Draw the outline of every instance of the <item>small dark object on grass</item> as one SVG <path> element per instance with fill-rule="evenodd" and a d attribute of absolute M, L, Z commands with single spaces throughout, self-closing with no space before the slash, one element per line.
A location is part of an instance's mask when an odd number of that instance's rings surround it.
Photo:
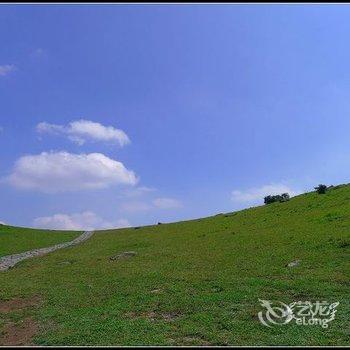
<path fill-rule="evenodd" d="M 159 222 L 158 221 L 157 225 L 161 225 L 163 223 Z"/>
<path fill-rule="evenodd" d="M 142 228 L 138 226 L 139 227 L 134 227 L 135 230 Z"/>

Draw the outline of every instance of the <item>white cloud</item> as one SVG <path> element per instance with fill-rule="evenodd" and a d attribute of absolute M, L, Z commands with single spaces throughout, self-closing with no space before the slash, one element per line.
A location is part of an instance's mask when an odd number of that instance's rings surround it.
<path fill-rule="evenodd" d="M 0 76 L 5 76 L 12 72 L 16 70 L 16 66 L 15 65 L 11 65 L 7 64 L 5 65 L 0 65 Z"/>
<path fill-rule="evenodd" d="M 257 202 L 263 202 L 265 196 L 270 195 L 282 194 L 287 192 L 290 196 L 294 196 L 301 193 L 300 191 L 294 190 L 287 186 L 283 184 L 270 184 L 257 188 L 252 188 L 245 191 L 235 190 L 231 192 L 231 199 L 236 202 L 244 203 Z"/>
<path fill-rule="evenodd" d="M 175 199 L 171 198 L 157 198 L 153 200 L 153 204 L 156 208 L 165 209 L 173 209 L 182 207 L 182 203 L 179 201 Z"/>
<path fill-rule="evenodd" d="M 0 220 L 0 225 L 7 225 L 5 222 L 1 221 Z"/>
<path fill-rule="evenodd" d="M 110 158 L 100 153 L 82 154 L 74 154 L 66 152 L 44 152 L 37 155 L 27 155 L 20 158 L 16 161 L 12 174 L 6 179 L 9 183 L 18 188 L 35 190 L 50 193 L 70 191 L 106 188 L 113 185 L 135 185 L 138 180 L 133 171 L 126 169 L 123 163 Z"/>
<path fill-rule="evenodd" d="M 66 136 L 72 141 L 80 145 L 84 144 L 87 141 L 117 142 L 121 147 L 126 145 L 130 143 L 130 139 L 123 130 L 115 128 L 111 126 L 105 126 L 99 123 L 81 119 L 76 121 L 71 122 L 67 125 L 49 124 L 51 123 L 43 122 L 39 123 L 36 127 L 37 132 L 42 133 L 47 133 Z"/>
<path fill-rule="evenodd" d="M 51 216 L 39 217 L 33 220 L 33 223 L 35 227 L 47 229 L 68 230 L 88 230 L 105 229 L 114 228 L 131 227 L 130 223 L 125 219 L 120 219 L 113 222 L 107 221 L 104 220 L 93 212 L 89 211 L 84 211 L 86 212 L 71 214 L 72 215 L 64 214 L 55 214 Z"/>

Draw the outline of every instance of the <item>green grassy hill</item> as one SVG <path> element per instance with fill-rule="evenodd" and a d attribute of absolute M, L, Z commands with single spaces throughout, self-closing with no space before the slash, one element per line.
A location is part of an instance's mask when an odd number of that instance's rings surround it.
<path fill-rule="evenodd" d="M 72 240 L 78 236 L 79 232 L 59 231 L 41 230 L 0 225 L 0 257 L 8 255 L 22 252 L 33 249 L 45 247 Z"/>
<path fill-rule="evenodd" d="M 350 258 L 350 186 L 339 186 L 322 195 L 310 193 L 296 197 L 285 203 L 277 203 L 197 220 L 162 225 L 97 232 L 91 239 L 76 247 L 60 250 L 45 256 L 24 261 L 11 270 L 0 273 L 0 330 L 0 344 L 10 343 L 11 333 L 17 332 L 17 342 L 51 345 L 228 345 L 350 345 Z M 326 330 L 318 326 L 301 326 L 294 323 L 268 328 L 259 323 L 257 315 L 262 309 L 258 299 L 284 302 L 325 300 L 340 303 L 335 319 Z M 135 252 L 136 256 L 111 260 L 115 255 L 129 251 Z M 298 266 L 288 268 L 287 264 L 300 259 Z"/>

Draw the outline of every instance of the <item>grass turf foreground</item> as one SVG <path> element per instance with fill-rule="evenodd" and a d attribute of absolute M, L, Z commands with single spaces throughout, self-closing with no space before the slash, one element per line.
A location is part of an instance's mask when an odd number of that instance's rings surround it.
<path fill-rule="evenodd" d="M 296 197 L 285 203 L 278 203 L 197 220 L 146 227 L 104 231 L 97 232 L 91 239 L 78 246 L 61 250 L 45 256 L 24 261 L 11 270 L 0 274 L 0 344 L 80 345 L 350 345 L 350 258 L 350 185 L 335 187 L 323 196 L 313 192 Z M 268 328 L 260 323 L 257 315 L 262 309 L 258 299 L 285 302 L 326 300 L 330 302 L 340 302 L 336 316 L 327 329 L 317 326 L 301 326 L 294 323 Z M 294 267 L 287 267 L 288 262 L 300 260 L 300 264 Z M 115 258 L 120 252 L 136 252 L 123 256 Z"/>

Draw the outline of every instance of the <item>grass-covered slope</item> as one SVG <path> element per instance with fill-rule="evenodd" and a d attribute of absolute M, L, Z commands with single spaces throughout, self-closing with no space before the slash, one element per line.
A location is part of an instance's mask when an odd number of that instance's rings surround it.
<path fill-rule="evenodd" d="M 79 246 L 58 251 L 43 257 L 25 261 L 12 270 L 0 274 L 0 300 L 12 300 L 16 297 L 39 298 L 42 303 L 19 310 L 15 308 L 0 316 L 0 324 L 3 328 L 3 343 L 8 339 L 9 323 L 28 319 L 35 324 L 32 340 L 35 344 L 84 345 L 146 345 L 152 344 L 181 345 L 185 344 L 286 345 L 350 345 L 350 293 L 350 186 L 333 189 L 323 196 L 313 193 L 298 196 L 285 203 L 278 203 L 198 220 L 148 227 L 99 232 Z M 300 326 L 293 324 L 268 328 L 260 324 L 257 314 L 261 309 L 258 298 L 284 302 L 325 300 L 340 303 L 336 317 L 327 330 L 317 326 Z M 110 261 L 110 257 L 124 251 L 135 251 L 137 255 L 124 259 Z M 292 268 L 286 266 L 289 262 L 300 259 L 300 264 Z"/>
<path fill-rule="evenodd" d="M 41 230 L 0 225 L 0 257 L 12 254 L 20 253 L 26 251 L 37 248 L 47 247 L 53 245 L 71 240 L 77 237 L 79 234 L 78 232 L 60 231 Z"/>

